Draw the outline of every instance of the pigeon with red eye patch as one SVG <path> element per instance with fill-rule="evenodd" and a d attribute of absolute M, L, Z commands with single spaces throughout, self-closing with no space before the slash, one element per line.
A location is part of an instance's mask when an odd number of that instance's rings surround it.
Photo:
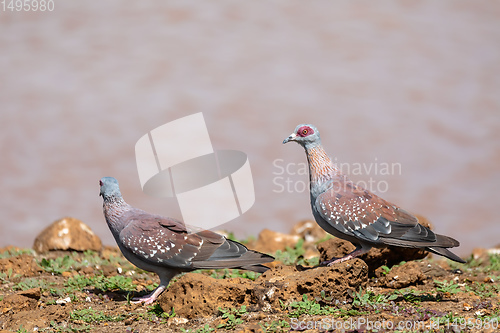
<path fill-rule="evenodd" d="M 308 124 L 297 125 L 295 130 L 283 143 L 294 141 L 301 145 L 305 150 L 309 167 L 310 185 L 310 196 L 312 211 L 316 222 L 326 231 L 335 236 L 349 241 L 356 246 L 356 250 L 341 258 L 334 258 L 321 264 L 330 265 L 348 260 L 367 252 L 373 247 L 382 247 L 391 246 L 411 248 L 421 248 L 460 263 L 465 263 L 465 261 L 447 249 L 459 246 L 459 242 L 451 237 L 437 234 L 420 224 L 418 219 L 413 215 L 399 207 L 379 197 L 373 193 L 353 183 L 334 165 L 322 146 L 319 132 L 315 126 Z"/>
<path fill-rule="evenodd" d="M 105 177 L 100 180 L 100 194 L 103 198 L 103 210 L 106 221 L 122 253 L 126 259 L 139 268 L 156 273 L 160 279 L 160 285 L 149 295 L 133 299 L 134 303 L 152 304 L 166 288 L 173 277 L 178 274 L 199 269 L 238 268 L 262 273 L 270 269 L 262 264 L 271 262 L 275 259 L 269 255 L 249 250 L 242 244 L 225 238 L 224 236 L 208 230 L 198 230 L 174 219 L 151 214 L 131 206 L 125 202 L 121 194 L 117 179 L 110 177 Z"/>

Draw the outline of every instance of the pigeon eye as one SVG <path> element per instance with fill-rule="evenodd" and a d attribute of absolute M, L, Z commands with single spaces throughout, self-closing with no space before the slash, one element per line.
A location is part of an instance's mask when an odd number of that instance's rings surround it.
<path fill-rule="evenodd" d="M 304 129 L 302 132 L 303 135 L 307 135 L 308 131 L 307 129 Z"/>

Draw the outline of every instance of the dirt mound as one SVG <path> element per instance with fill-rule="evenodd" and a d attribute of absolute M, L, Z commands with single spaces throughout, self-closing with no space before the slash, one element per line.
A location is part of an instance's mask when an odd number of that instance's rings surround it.
<path fill-rule="evenodd" d="M 358 259 L 330 267 L 322 267 L 301 269 L 296 267 L 279 265 L 263 274 L 255 281 L 238 278 L 219 280 L 200 274 L 186 274 L 176 282 L 160 297 L 159 302 L 164 312 L 170 312 L 173 308 L 178 316 L 191 319 L 202 316 L 209 316 L 217 314 L 218 308 L 231 308 L 245 305 L 256 310 L 269 311 L 280 308 L 280 304 L 286 304 L 299 299 L 305 294 L 313 298 L 330 297 L 341 300 L 345 300 L 349 293 L 365 286 L 368 280 L 368 269 L 365 263 Z"/>
<path fill-rule="evenodd" d="M 27 277 L 34 276 L 43 270 L 37 264 L 34 256 L 27 254 L 22 254 L 22 255 L 14 257 L 0 259 L 0 272 L 2 273 L 14 275 L 19 275 Z"/>
<path fill-rule="evenodd" d="M 189 319 L 208 316 L 216 315 L 219 307 L 224 308 L 229 308 L 256 303 L 257 299 L 253 293 L 253 291 L 257 284 L 248 279 L 236 278 L 220 280 L 201 274 L 195 273 L 191 273 L 182 276 L 179 280 L 170 286 L 167 291 L 162 294 L 158 301 L 165 312 L 170 312 L 173 308 L 176 314 Z"/>
<path fill-rule="evenodd" d="M 389 267 L 379 267 L 375 272 L 378 280 L 379 286 L 387 287 L 396 289 L 403 288 L 413 285 L 421 284 L 426 279 L 426 275 L 422 272 L 421 264 L 416 262 L 408 262 L 400 266 L 396 266 L 389 270 Z"/>

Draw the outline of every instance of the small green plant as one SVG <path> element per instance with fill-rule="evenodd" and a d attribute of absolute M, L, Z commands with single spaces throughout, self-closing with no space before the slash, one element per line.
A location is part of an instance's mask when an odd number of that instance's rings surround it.
<path fill-rule="evenodd" d="M 401 297 L 404 301 L 412 303 L 417 304 L 424 301 L 437 301 L 438 299 L 434 295 L 420 291 L 409 288 L 394 291 L 394 293 L 388 296 L 388 300 L 390 301 L 395 300 Z"/>
<path fill-rule="evenodd" d="M 496 254 L 489 254 L 489 265 L 485 267 L 485 272 L 493 272 L 500 271 L 500 255 Z"/>
<path fill-rule="evenodd" d="M 383 275 L 387 275 L 391 270 L 388 266 L 384 265 L 380 267 L 383 269 L 382 273 Z"/>
<path fill-rule="evenodd" d="M 212 271 L 210 275 L 213 278 L 219 279 L 234 278 L 243 278 L 253 280 L 254 280 L 261 274 L 251 271 L 245 271 L 237 269 L 224 269 L 222 270 Z"/>
<path fill-rule="evenodd" d="M 30 249 L 17 249 L 13 248 L 0 253 L 0 259 L 13 257 L 18 256 L 25 254 L 33 255 L 34 254 L 34 250 Z"/>
<path fill-rule="evenodd" d="M 51 332 L 49 333 L 56 332 L 86 332 L 90 331 L 91 327 L 90 325 L 84 324 L 83 326 L 79 326 L 77 327 L 70 324 L 64 325 L 58 325 L 56 322 L 52 321 L 50 323 L 50 327 L 40 329 L 40 332 Z"/>
<path fill-rule="evenodd" d="M 387 275 L 393 268 L 401 266 L 407 263 L 405 262 L 407 261 L 401 261 L 401 262 L 395 265 L 393 265 L 390 269 L 389 267 L 385 265 L 381 266 L 382 270 L 383 270 L 382 273 L 383 275 Z"/>
<path fill-rule="evenodd" d="M 132 296 L 132 292 L 128 292 L 126 296 L 126 300 L 128 305 L 131 305 Z"/>
<path fill-rule="evenodd" d="M 25 278 L 12 287 L 15 290 L 27 290 L 33 288 L 38 288 L 38 287 L 44 290 L 47 290 L 51 284 L 50 285 L 47 281 L 34 278 Z"/>
<path fill-rule="evenodd" d="M 23 327 L 22 323 L 20 326 L 16 331 L 16 333 L 28 333 L 29 331 Z"/>
<path fill-rule="evenodd" d="M 288 307 L 292 309 L 289 313 L 290 317 L 298 318 L 302 315 L 324 315 L 333 314 L 338 311 L 332 307 L 328 306 L 323 307 L 318 303 L 314 300 L 308 300 L 306 293 L 302 297 L 302 301 L 298 301 L 290 303 Z"/>
<path fill-rule="evenodd" d="M 227 330 L 232 330 L 237 326 L 243 323 L 243 320 L 240 318 L 247 313 L 246 306 L 242 305 L 240 309 L 232 308 L 234 309 L 223 309 L 219 308 L 219 312 L 223 313 L 222 314 L 222 319 L 227 319 L 225 323 L 221 324 L 218 325 L 218 328 L 223 328 Z"/>
<path fill-rule="evenodd" d="M 274 320 L 276 321 L 261 323 L 259 324 L 262 329 L 265 333 L 275 333 L 288 332 L 290 327 L 290 324 L 285 320 Z"/>
<path fill-rule="evenodd" d="M 383 294 L 376 295 L 373 291 L 368 291 L 362 292 L 361 289 L 357 292 L 353 292 L 351 296 L 354 298 L 352 303 L 353 307 L 358 309 L 363 308 L 370 307 L 376 309 L 378 305 L 387 305 L 389 301 L 395 300 L 398 296 L 393 294 L 388 296 Z"/>
<path fill-rule="evenodd" d="M 439 292 L 454 294 L 455 294 L 461 291 L 460 286 L 457 284 L 450 281 L 449 283 L 447 280 L 442 281 L 434 280 L 434 282 L 436 285 L 436 290 Z"/>
<path fill-rule="evenodd" d="M 117 290 L 130 291 L 136 291 L 136 286 L 132 282 L 132 278 L 119 275 L 107 277 L 101 275 L 97 276 L 88 277 L 81 275 L 76 275 L 71 277 L 66 281 L 65 286 L 67 287 L 67 291 L 70 292 L 76 290 L 81 290 L 88 286 L 92 286 L 104 292 L 107 291 Z"/>
<path fill-rule="evenodd" d="M 214 331 L 216 330 L 212 328 L 211 329 L 207 323 L 206 325 L 201 328 L 198 328 L 195 332 L 194 330 L 190 330 L 182 328 L 181 327 L 181 332 L 186 333 L 209 333 Z"/>
<path fill-rule="evenodd" d="M 151 316 L 149 320 L 156 321 L 156 319 L 163 319 L 166 321 L 167 319 L 175 317 L 175 309 L 172 308 L 172 311 L 169 313 L 164 312 L 164 311 L 158 303 L 153 304 L 150 308 L 149 306 L 148 312 Z"/>
<path fill-rule="evenodd" d="M 10 268 L 6 271 L 8 272 L 0 272 L 0 281 L 1 279 L 2 283 L 6 283 L 10 282 L 14 279 L 21 277 L 21 275 L 19 274 L 13 274 L 13 272 L 12 268 Z"/>
<path fill-rule="evenodd" d="M 452 324 L 457 323 L 462 323 L 460 322 L 466 323 L 466 321 L 464 317 L 454 315 L 452 312 L 448 313 L 443 316 L 435 316 L 430 318 L 430 322 L 434 325 L 448 325 L 452 326 Z"/>
<path fill-rule="evenodd" d="M 97 279 L 95 286 L 98 289 L 105 291 L 117 290 L 117 289 L 125 291 L 132 291 L 136 290 L 136 286 L 132 282 L 132 278 L 119 275 L 115 275 L 117 276 L 105 277 L 101 276 L 101 278 Z"/>
<path fill-rule="evenodd" d="M 303 245 L 304 240 L 303 239 L 299 239 L 294 248 L 291 248 L 287 246 L 284 251 L 279 250 L 275 252 L 275 257 L 277 261 L 281 261 L 282 262 L 286 265 L 291 265 L 295 264 L 299 262 L 299 258 L 303 260 L 303 256 L 305 252 Z"/>
<path fill-rule="evenodd" d="M 70 270 L 71 268 L 76 262 L 67 255 L 63 257 L 58 257 L 55 259 L 48 259 L 44 258 L 39 262 L 39 266 L 46 271 L 53 274 L 62 274 L 62 273 Z"/>
<path fill-rule="evenodd" d="M 478 296 L 480 296 L 484 298 L 495 297 L 500 291 L 500 286 L 497 284 L 492 284 L 480 283 L 476 281 L 475 281 L 470 285 L 468 285 L 465 287 L 467 291 L 471 291 L 473 292 Z"/>
<path fill-rule="evenodd" d="M 82 290 L 84 288 L 93 284 L 95 280 L 95 277 L 86 277 L 83 275 L 78 274 L 73 276 L 66 280 L 65 285 L 68 289 L 68 291 L 78 290 Z"/>
<path fill-rule="evenodd" d="M 107 315 L 102 311 L 97 311 L 91 308 L 86 309 L 75 310 L 70 313 L 70 318 L 73 322 L 79 320 L 87 323 L 110 322 L 115 322 L 123 320 L 125 318 L 121 315 L 113 316 Z"/>

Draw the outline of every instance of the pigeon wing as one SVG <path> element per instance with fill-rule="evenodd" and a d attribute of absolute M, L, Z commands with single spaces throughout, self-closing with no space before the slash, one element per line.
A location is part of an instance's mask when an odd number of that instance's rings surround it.
<path fill-rule="evenodd" d="M 262 272 L 268 269 L 260 264 L 274 261 L 274 257 L 262 253 L 250 250 L 242 244 L 228 239 L 221 235 L 208 230 L 203 230 L 196 234 L 202 238 L 203 243 L 198 256 L 193 259 L 193 268 L 215 269 L 222 268 L 242 268 Z"/>
<path fill-rule="evenodd" d="M 198 255 L 203 243 L 202 238 L 195 234 L 188 234 L 186 229 L 183 223 L 177 220 L 151 214 L 138 210 L 134 210 L 129 213 L 127 226 L 120 232 L 119 236 L 122 246 L 131 252 L 142 260 L 154 265 L 175 267 L 182 268 L 188 268 L 192 266 L 192 259 Z"/>
<path fill-rule="evenodd" d="M 368 242 L 390 244 L 395 245 L 399 243 L 409 244 L 413 242 L 431 243 L 436 241 L 436 235 L 429 229 L 419 224 L 417 218 L 411 214 L 379 197 L 367 190 L 354 184 L 350 181 L 346 181 L 329 188 L 316 198 L 315 207 L 321 217 L 337 230 L 345 234 Z"/>

